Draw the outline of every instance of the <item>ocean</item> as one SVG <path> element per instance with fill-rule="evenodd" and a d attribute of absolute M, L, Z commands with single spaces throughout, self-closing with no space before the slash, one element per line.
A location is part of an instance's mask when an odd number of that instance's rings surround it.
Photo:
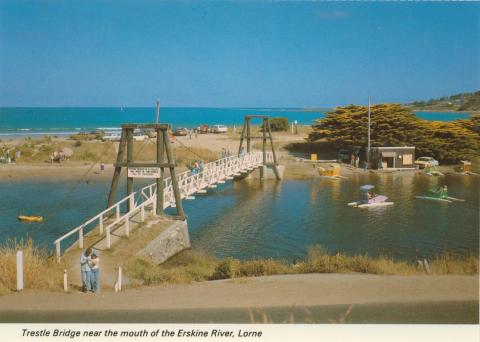
<path fill-rule="evenodd" d="M 122 123 L 153 123 L 155 119 L 155 108 L 145 107 L 134 107 L 114 108 L 103 107 L 99 108 L 87 107 L 80 108 L 68 107 L 63 108 L 31 107 L 27 108 L 19 107 L 0 107 L 0 137 L 30 136 L 41 135 L 65 135 L 74 134 L 80 131 L 101 130 L 107 130 L 120 127 Z M 222 108 L 166 107 L 160 109 L 160 122 L 170 124 L 174 127 L 182 127 L 193 128 L 203 124 L 211 125 L 215 124 L 236 125 L 241 125 L 246 114 L 256 114 L 267 115 L 271 117 L 286 117 L 291 122 L 297 121 L 300 125 L 311 125 L 315 119 L 324 117 L 327 110 L 307 111 L 301 109 L 285 108 Z M 423 119 L 442 121 L 450 121 L 461 118 L 468 118 L 470 114 L 462 113 L 417 112 L 417 116 Z"/>

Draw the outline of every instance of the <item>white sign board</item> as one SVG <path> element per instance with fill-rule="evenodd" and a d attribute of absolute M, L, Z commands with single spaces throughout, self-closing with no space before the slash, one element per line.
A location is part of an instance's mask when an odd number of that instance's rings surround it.
<path fill-rule="evenodd" d="M 158 167 L 129 167 L 128 170 L 128 177 L 137 178 L 160 178 L 160 168 Z"/>

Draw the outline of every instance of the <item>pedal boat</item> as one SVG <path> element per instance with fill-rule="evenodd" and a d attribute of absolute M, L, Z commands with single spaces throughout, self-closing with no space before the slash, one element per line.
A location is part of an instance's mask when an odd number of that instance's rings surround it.
<path fill-rule="evenodd" d="M 373 185 L 364 185 L 360 187 L 362 195 L 362 199 L 358 201 L 348 203 L 349 206 L 361 208 L 368 208 L 388 206 L 394 204 L 394 202 L 387 202 L 388 197 L 381 195 L 372 195 L 369 191 L 375 188 Z"/>

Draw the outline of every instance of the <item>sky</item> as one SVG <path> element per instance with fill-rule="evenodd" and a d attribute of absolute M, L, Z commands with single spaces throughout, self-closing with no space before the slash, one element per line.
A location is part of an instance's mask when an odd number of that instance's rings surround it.
<path fill-rule="evenodd" d="M 373 102 L 406 102 L 480 90 L 480 3 L 408 2 L 302 2 L 270 1 L 266 2 L 132 1 L 0 1 L 0 106 L 154 106 L 157 98 L 166 106 L 235 107 L 329 107 L 351 103 L 364 104 L 371 95 Z"/>

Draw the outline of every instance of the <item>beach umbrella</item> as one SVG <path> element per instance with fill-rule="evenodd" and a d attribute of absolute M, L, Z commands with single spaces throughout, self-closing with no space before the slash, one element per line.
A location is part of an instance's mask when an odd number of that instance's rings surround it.
<path fill-rule="evenodd" d="M 364 185 L 360 187 L 361 190 L 366 192 L 367 191 L 371 190 L 372 189 L 376 187 L 372 185 Z"/>

